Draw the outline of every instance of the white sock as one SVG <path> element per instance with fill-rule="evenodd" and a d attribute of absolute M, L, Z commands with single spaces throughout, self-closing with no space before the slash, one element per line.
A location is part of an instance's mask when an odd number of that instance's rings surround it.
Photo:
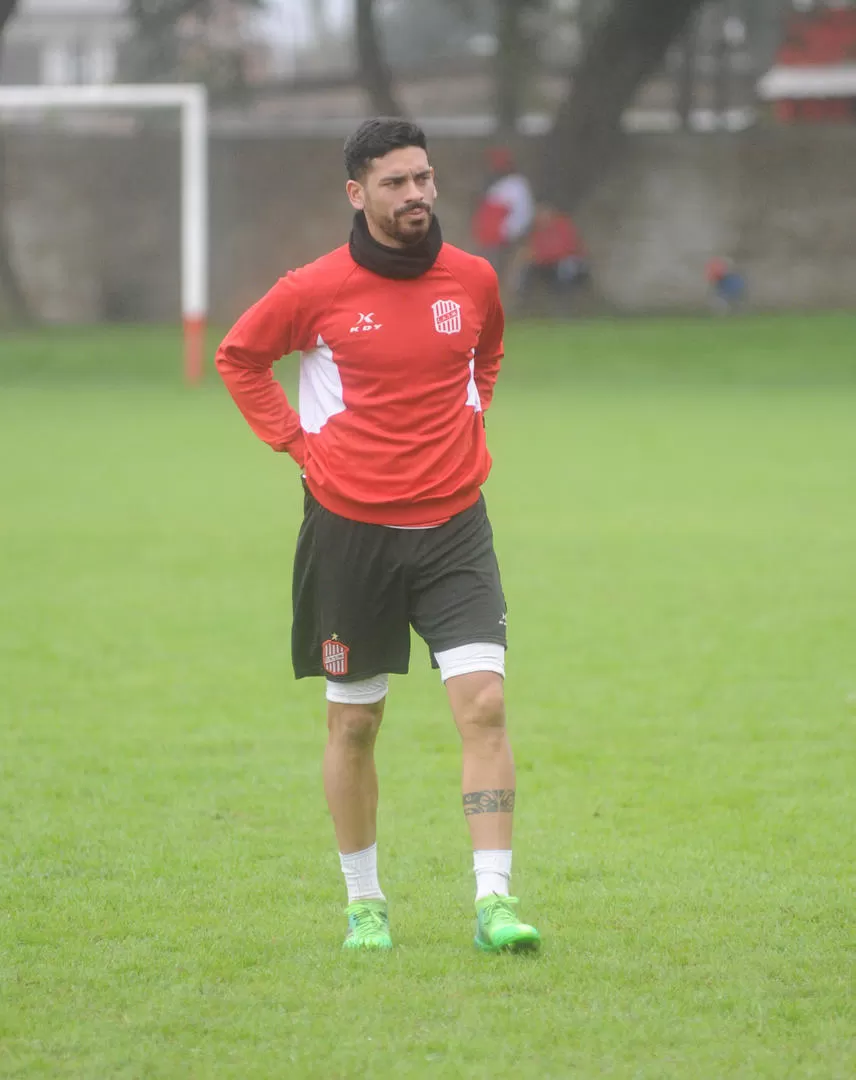
<path fill-rule="evenodd" d="M 474 855 L 474 869 L 476 877 L 476 902 L 493 893 L 503 896 L 509 895 L 509 887 L 511 872 L 512 850 L 475 850 Z"/>
<path fill-rule="evenodd" d="M 379 886 L 377 868 L 377 843 L 361 851 L 346 854 L 340 853 L 340 862 L 347 886 L 349 904 L 358 900 L 373 899 L 386 900 Z"/>

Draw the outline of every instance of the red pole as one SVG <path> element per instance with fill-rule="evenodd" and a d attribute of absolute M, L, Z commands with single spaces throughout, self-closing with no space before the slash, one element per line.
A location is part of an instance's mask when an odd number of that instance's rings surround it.
<path fill-rule="evenodd" d="M 205 337 L 206 322 L 203 316 L 198 318 L 185 318 L 183 322 L 184 342 L 184 363 L 185 381 L 191 385 L 196 385 L 202 380 L 204 369 Z"/>

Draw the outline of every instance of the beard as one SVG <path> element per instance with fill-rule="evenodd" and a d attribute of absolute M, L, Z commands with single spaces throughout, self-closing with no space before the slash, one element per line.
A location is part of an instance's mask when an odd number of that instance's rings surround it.
<path fill-rule="evenodd" d="M 397 211 L 391 216 L 378 223 L 382 231 L 391 239 L 405 246 L 412 246 L 424 240 L 429 231 L 433 217 L 433 210 L 425 203 L 410 205 Z M 421 217 L 411 217 L 407 215 L 416 208 L 425 211 Z"/>

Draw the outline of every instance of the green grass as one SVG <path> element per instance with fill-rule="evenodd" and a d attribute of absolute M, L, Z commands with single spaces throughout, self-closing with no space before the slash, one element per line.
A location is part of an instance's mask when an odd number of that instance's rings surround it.
<path fill-rule="evenodd" d="M 290 564 L 301 502 L 293 466 L 256 443 L 214 379 L 197 392 L 180 385 L 176 337 L 164 330 L 59 331 L 0 339 L 0 1077 L 88 1078 L 712 1078 L 851 1078 L 856 1072 L 854 945 L 856 825 L 856 359 L 853 319 L 845 316 L 514 327 L 489 431 L 497 465 L 487 490 L 510 607 L 509 706 L 519 774 L 514 887 L 546 942 L 537 961 L 477 955 L 471 947 L 472 873 L 458 791 L 458 746 L 441 689 L 420 648 L 408 679 L 395 678 L 380 746 L 382 883 L 391 899 L 397 947 L 391 956 L 343 957 L 343 889 L 319 780 L 324 728 L 321 685 L 292 682 L 288 657 Z"/>

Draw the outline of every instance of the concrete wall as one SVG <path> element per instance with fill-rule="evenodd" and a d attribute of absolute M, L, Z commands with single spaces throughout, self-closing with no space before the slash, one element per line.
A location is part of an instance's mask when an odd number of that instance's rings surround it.
<path fill-rule="evenodd" d="M 577 216 L 593 254 L 597 284 L 607 305 L 618 310 L 692 310 L 706 304 L 705 261 L 714 254 L 735 254 L 748 274 L 753 305 L 760 308 L 851 307 L 856 293 L 856 130 L 842 128 L 762 129 L 737 136 L 638 136 L 630 140 L 625 154 Z M 45 319 L 92 322 L 104 318 L 169 320 L 177 317 L 179 289 L 178 140 L 168 131 L 133 138 L 18 131 L 7 135 L 8 214 L 16 257 L 30 294 Z M 340 142 L 321 139 L 217 139 L 211 145 L 211 241 L 212 311 L 217 319 L 227 322 L 262 293 L 285 269 L 307 261 L 346 240 L 351 213 L 344 197 Z M 441 192 L 438 210 L 448 240 L 467 246 L 467 222 L 482 179 L 483 141 L 436 139 L 431 148 Z M 539 145 L 533 140 L 520 155 L 535 170 Z"/>
<path fill-rule="evenodd" d="M 692 308 L 704 301 L 703 266 L 712 254 L 733 254 L 747 273 L 753 305 L 759 308 L 847 307 L 856 304 L 856 129 L 830 128 L 755 131 L 736 136 L 638 137 L 627 156 L 593 196 L 579 217 L 595 253 L 601 286 L 609 299 L 620 307 L 653 309 Z"/>

